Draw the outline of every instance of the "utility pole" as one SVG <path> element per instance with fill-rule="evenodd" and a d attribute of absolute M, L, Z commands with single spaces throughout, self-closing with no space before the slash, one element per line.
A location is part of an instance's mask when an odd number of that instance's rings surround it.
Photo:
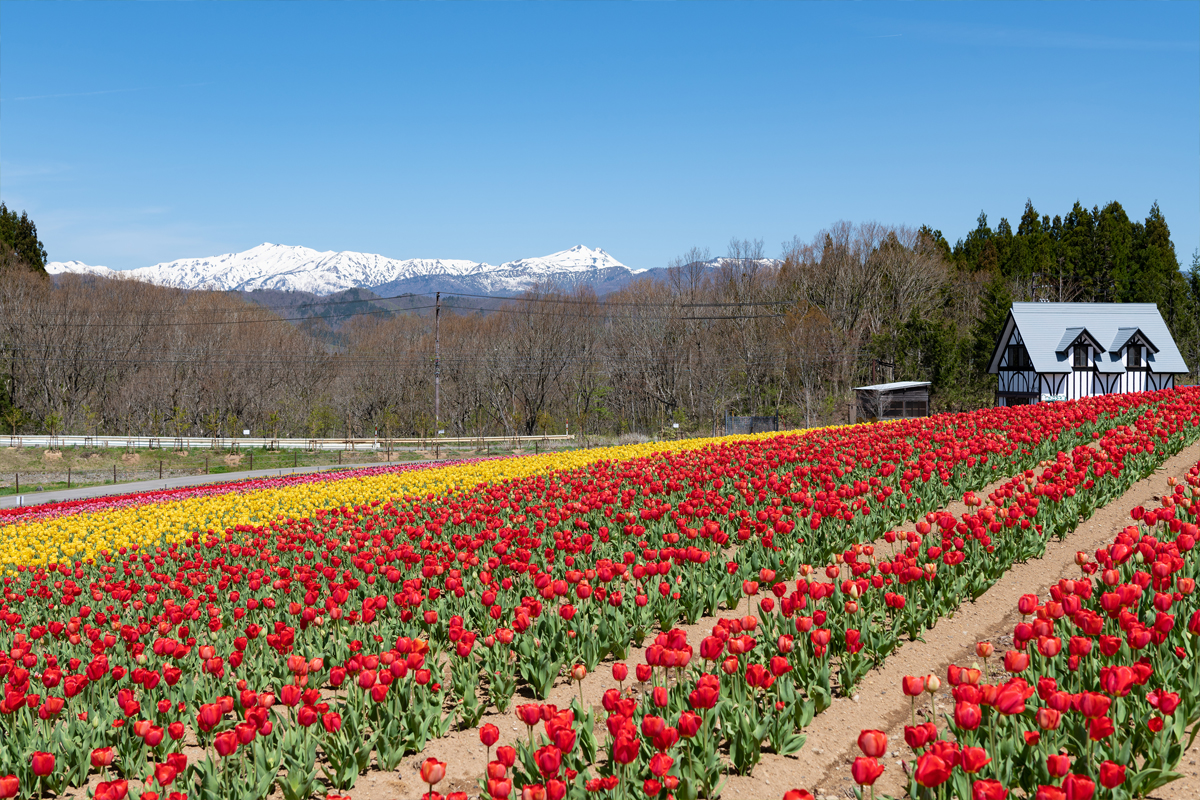
<path fill-rule="evenodd" d="M 434 378 L 435 398 L 435 438 L 440 430 L 440 291 L 435 293 L 435 373 Z"/>

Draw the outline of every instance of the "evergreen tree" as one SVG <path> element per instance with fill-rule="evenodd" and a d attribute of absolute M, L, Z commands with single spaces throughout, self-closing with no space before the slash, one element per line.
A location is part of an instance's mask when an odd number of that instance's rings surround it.
<path fill-rule="evenodd" d="M 38 239 L 36 227 L 24 211 L 18 216 L 15 211 L 10 211 L 4 203 L 0 201 L 0 242 L 3 246 L 0 251 L 9 250 L 32 271 L 46 274 L 47 255 L 42 242 Z M 8 258 L 0 259 L 0 264 L 6 263 Z M 6 255 L 1 251 L 0 255 Z"/>

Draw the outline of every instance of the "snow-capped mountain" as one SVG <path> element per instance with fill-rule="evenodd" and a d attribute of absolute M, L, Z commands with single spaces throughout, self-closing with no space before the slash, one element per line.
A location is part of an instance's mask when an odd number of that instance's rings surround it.
<path fill-rule="evenodd" d="M 434 290 L 493 295 L 524 291 L 539 282 L 550 282 L 565 286 L 582 284 L 607 286 L 626 282 L 641 271 L 629 268 L 604 251 L 579 245 L 547 256 L 510 261 L 497 266 L 465 260 L 425 259 L 394 260 L 380 255 L 351 252 L 321 252 L 309 248 L 266 243 L 243 252 L 204 258 L 184 259 L 121 272 L 76 261 L 48 263 L 47 272 L 127 277 L 176 288 L 252 291 L 258 289 L 307 292 L 323 296 L 352 288 L 369 288 L 379 295 Z"/>

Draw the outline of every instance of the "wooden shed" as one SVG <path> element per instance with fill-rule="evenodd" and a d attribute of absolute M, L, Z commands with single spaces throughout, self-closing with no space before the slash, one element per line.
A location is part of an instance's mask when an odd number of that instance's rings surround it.
<path fill-rule="evenodd" d="M 890 383 L 859 387 L 855 387 L 856 400 L 851 409 L 851 423 L 923 417 L 929 415 L 929 390 L 930 382 L 903 381 Z"/>

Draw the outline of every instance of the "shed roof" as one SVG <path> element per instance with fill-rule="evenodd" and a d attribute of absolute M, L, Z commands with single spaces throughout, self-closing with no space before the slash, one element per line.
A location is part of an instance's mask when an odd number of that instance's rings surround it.
<path fill-rule="evenodd" d="M 1037 373 L 1065 373 L 1073 371 L 1068 352 L 1059 349 L 1084 331 L 1097 343 L 1113 343 L 1097 362 L 1098 371 L 1109 373 L 1124 373 L 1120 350 L 1136 332 L 1160 348 L 1151 347 L 1146 363 L 1153 372 L 1168 374 L 1185 374 L 1188 369 L 1156 305 L 1151 303 L 1058 303 L 1025 302 L 1013 304 L 1002 340 L 998 343 L 989 371 L 994 372 L 998 369 L 999 357 L 1014 325 L 1019 331 Z"/>
<path fill-rule="evenodd" d="M 888 392 L 930 386 L 932 382 L 906 381 L 858 387 L 854 387 L 854 391 L 867 391 Z"/>

